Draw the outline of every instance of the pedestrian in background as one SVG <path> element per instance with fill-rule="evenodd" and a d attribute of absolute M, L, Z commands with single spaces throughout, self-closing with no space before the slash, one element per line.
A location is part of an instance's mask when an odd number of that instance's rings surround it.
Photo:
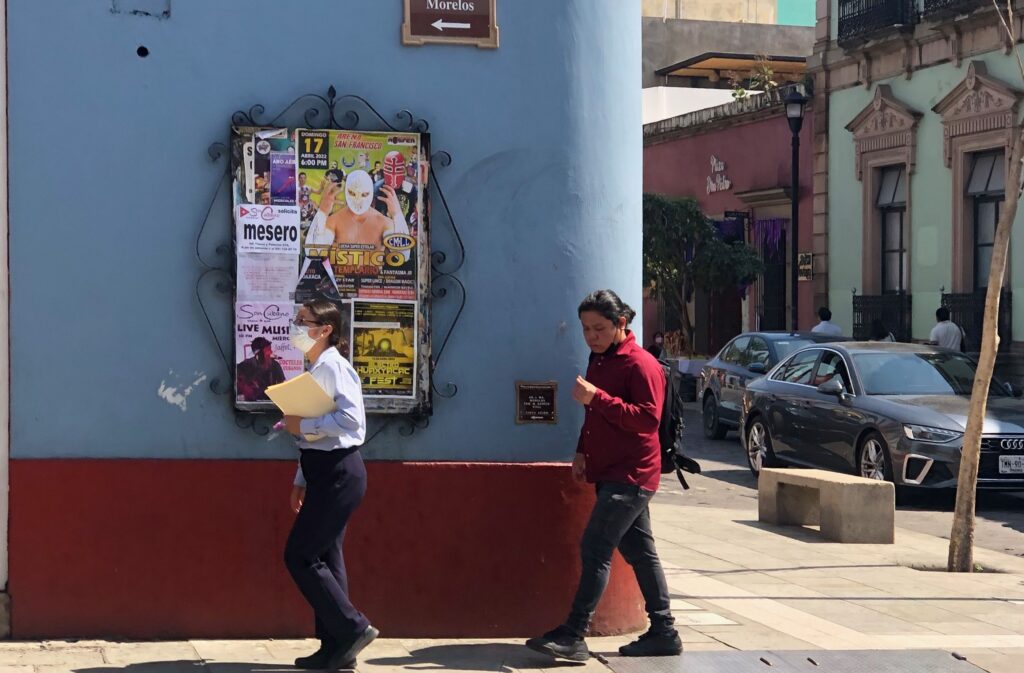
<path fill-rule="evenodd" d="M 886 327 L 881 319 L 876 318 L 872 321 L 871 332 L 872 334 L 871 339 L 875 341 L 888 342 L 895 342 L 895 338 L 891 331 Z"/>
<path fill-rule="evenodd" d="M 666 382 L 662 368 L 654 357 L 639 346 L 628 327 L 636 313 L 611 290 L 599 290 L 587 296 L 577 309 L 586 342 L 591 350 L 586 378 L 577 377 L 573 398 L 585 406 L 585 418 L 572 467 L 573 477 L 595 484 L 597 499 L 581 542 L 582 569 L 579 585 L 566 623 L 526 644 L 532 649 L 564 660 L 585 661 L 590 657 L 584 638 L 596 607 L 608 583 L 613 552 L 617 548 L 634 570 L 651 622 L 650 629 L 637 640 L 619 649 L 623 656 L 668 656 L 682 653 L 682 644 L 674 625 L 666 579 L 655 546 L 648 505 L 660 483 L 661 457 L 658 432 L 663 408 Z"/>
<path fill-rule="evenodd" d="M 326 300 L 315 300 L 302 305 L 291 327 L 290 341 L 311 361 L 310 374 L 335 402 L 335 410 L 319 418 L 304 419 L 286 415 L 281 423 L 296 439 L 301 455 L 291 495 L 291 508 L 298 514 L 286 544 L 284 558 L 287 569 L 314 612 L 316 635 L 322 645 L 314 654 L 296 659 L 295 666 L 307 669 L 354 668 L 357 655 L 380 634 L 350 602 L 342 546 L 346 525 L 366 493 L 366 472 L 359 449 L 365 438 L 366 424 L 360 377 L 339 350 L 346 351 L 341 315 L 336 305 Z"/>
<path fill-rule="evenodd" d="M 645 349 L 657 359 L 661 358 L 664 351 L 664 337 L 663 333 L 659 331 L 654 334 L 652 344 Z"/>
<path fill-rule="evenodd" d="M 958 351 L 964 351 L 965 336 L 963 329 L 950 319 L 950 310 L 946 307 L 939 307 L 936 312 L 936 316 L 937 324 L 932 328 L 929 339 L 931 343 L 942 348 Z"/>
<path fill-rule="evenodd" d="M 820 322 L 811 329 L 812 333 L 821 333 L 838 336 L 842 336 L 842 329 L 837 325 L 831 322 L 832 314 L 830 310 L 826 307 L 821 307 L 818 312 Z"/>

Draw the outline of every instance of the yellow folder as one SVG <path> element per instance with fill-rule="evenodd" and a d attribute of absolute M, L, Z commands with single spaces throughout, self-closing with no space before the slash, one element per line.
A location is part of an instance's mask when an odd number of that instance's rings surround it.
<path fill-rule="evenodd" d="M 296 416 L 303 418 L 317 418 L 332 412 L 336 409 L 335 401 L 316 381 L 307 371 L 299 376 L 279 384 L 273 385 L 266 388 L 266 394 L 285 415 Z"/>

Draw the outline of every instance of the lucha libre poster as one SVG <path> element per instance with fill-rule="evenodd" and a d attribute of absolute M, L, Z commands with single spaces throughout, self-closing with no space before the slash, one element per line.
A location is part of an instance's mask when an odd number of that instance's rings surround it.
<path fill-rule="evenodd" d="M 420 173 L 422 163 L 420 136 L 414 133 L 368 133 L 352 131 L 323 131 L 299 129 L 296 138 L 298 158 L 298 198 L 303 222 L 308 223 L 304 238 L 305 256 L 327 259 L 334 271 L 342 296 L 346 298 L 416 300 L 418 287 L 417 240 L 422 216 L 420 198 L 421 186 Z"/>
<path fill-rule="evenodd" d="M 429 143 L 427 134 L 296 128 L 233 127 L 231 144 L 236 285 L 235 322 L 236 408 L 251 410 L 274 409 L 262 390 L 268 385 L 297 375 L 310 366 L 288 340 L 288 321 L 302 303 L 316 298 L 333 302 L 342 313 L 344 341 L 342 355 L 351 361 L 362 379 L 367 412 L 402 413 L 429 408 L 429 246 L 426 240 L 428 208 Z M 262 324 L 254 307 L 275 307 L 273 324 Z M 254 334 L 263 328 L 276 334 Z"/>

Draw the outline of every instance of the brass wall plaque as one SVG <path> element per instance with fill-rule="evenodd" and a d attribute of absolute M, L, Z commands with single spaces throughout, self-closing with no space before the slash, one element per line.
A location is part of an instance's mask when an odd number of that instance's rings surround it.
<path fill-rule="evenodd" d="M 528 382 L 518 381 L 515 383 L 516 389 L 516 424 L 523 424 L 537 423 L 542 424 L 557 424 L 557 389 L 558 385 L 556 381 L 538 382 Z"/>

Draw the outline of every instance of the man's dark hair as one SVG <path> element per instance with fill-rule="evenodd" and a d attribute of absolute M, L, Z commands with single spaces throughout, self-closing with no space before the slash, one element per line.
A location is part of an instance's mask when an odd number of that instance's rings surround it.
<path fill-rule="evenodd" d="M 592 292 L 580 304 L 578 310 L 578 316 L 587 311 L 596 312 L 618 326 L 619 318 L 625 318 L 626 325 L 630 324 L 636 315 L 635 311 L 621 300 L 617 294 L 611 290 L 606 289 Z"/>
<path fill-rule="evenodd" d="M 819 319 L 822 321 L 830 321 L 832 317 L 831 311 L 826 307 L 820 307 L 818 313 Z"/>
<path fill-rule="evenodd" d="M 936 315 L 937 321 L 942 322 L 950 320 L 950 312 L 948 308 L 943 306 L 936 310 Z"/>

